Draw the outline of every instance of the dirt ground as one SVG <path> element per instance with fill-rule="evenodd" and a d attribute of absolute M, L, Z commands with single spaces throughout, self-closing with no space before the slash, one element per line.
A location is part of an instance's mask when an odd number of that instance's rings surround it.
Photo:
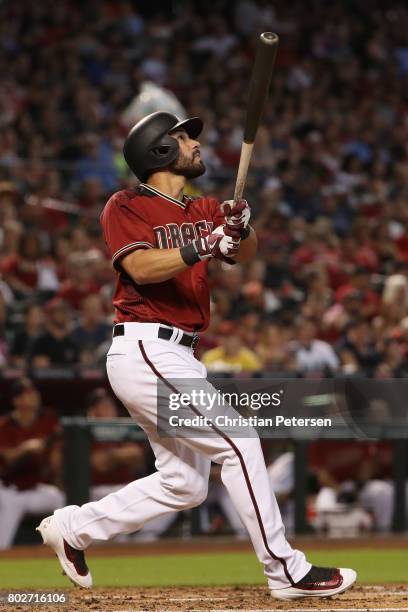
<path fill-rule="evenodd" d="M 39 607 L 25 606 L 9 606 L 1 608 L 1 612 L 27 612 L 28 609 L 40 612 L 80 612 L 84 611 L 101 612 L 158 612 L 229 611 L 308 612 L 308 610 L 350 612 L 358 610 L 362 612 L 394 610 L 408 610 L 408 585 L 393 585 L 378 586 L 358 586 L 339 596 L 317 600 L 313 599 L 300 599 L 287 602 L 272 599 L 266 587 L 223 587 L 211 588 L 207 587 L 147 588 L 96 588 L 90 592 L 79 589 L 69 589 L 69 605 L 43 605 Z"/>

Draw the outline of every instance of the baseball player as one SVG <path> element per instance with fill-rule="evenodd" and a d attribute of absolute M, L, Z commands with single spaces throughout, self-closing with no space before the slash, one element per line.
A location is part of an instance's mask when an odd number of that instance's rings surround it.
<path fill-rule="evenodd" d="M 83 587 L 91 587 L 92 580 L 83 552 L 94 540 L 107 540 L 119 534 L 134 532 L 151 520 L 168 513 L 197 506 L 206 499 L 211 460 L 221 465 L 221 478 L 250 537 L 259 560 L 263 565 L 271 594 L 280 599 L 314 596 L 321 597 L 341 593 L 354 583 L 357 574 L 351 569 L 319 568 L 310 565 L 302 552 L 292 549 L 285 538 L 284 529 L 276 500 L 272 493 L 258 436 L 232 438 L 213 425 L 213 436 L 200 435 L 200 429 L 192 427 L 190 437 L 164 437 L 159 435 L 157 425 L 157 381 L 174 390 L 174 379 L 201 379 L 206 385 L 206 368 L 193 356 L 199 332 L 206 329 L 209 319 L 209 293 L 207 271 L 212 258 L 232 263 L 250 261 L 256 253 L 256 235 L 249 225 L 250 209 L 246 201 L 221 203 L 210 197 L 191 198 L 182 195 L 186 181 L 202 175 L 205 169 L 197 139 L 203 127 L 201 119 L 193 118 L 181 121 L 167 112 L 156 112 L 144 118 L 130 132 L 124 144 L 124 156 L 130 168 L 141 182 L 137 188 L 120 191 L 110 198 L 101 216 L 101 222 L 116 274 L 116 288 L 113 299 L 116 315 L 112 344 L 107 356 L 107 372 L 112 389 L 148 437 L 156 457 L 157 472 L 134 482 L 98 501 L 61 508 L 42 521 L 39 528 L 45 543 L 54 549 L 64 571 L 73 582 Z M 197 414 L 197 408 L 191 403 L 191 415 Z"/>

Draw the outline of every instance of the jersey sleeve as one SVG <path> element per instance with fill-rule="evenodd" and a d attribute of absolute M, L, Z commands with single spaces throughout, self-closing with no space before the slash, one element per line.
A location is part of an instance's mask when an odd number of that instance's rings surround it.
<path fill-rule="evenodd" d="M 124 256 L 137 249 L 143 249 L 154 248 L 155 242 L 155 238 L 153 230 L 142 210 L 137 210 L 136 207 L 128 202 L 111 201 L 104 210 L 101 216 L 101 224 L 103 229 L 105 240 L 111 256 L 114 267 L 118 268 L 121 260 Z"/>

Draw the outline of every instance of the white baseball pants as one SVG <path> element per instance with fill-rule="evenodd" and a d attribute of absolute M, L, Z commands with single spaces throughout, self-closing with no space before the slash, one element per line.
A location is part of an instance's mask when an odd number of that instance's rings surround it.
<path fill-rule="evenodd" d="M 259 437 L 229 439 L 221 436 L 203 437 L 199 428 L 192 428 L 191 438 L 161 438 L 157 431 L 157 380 L 201 378 L 210 390 L 215 391 L 206 380 L 206 369 L 195 357 L 191 349 L 170 341 L 157 339 L 158 324 L 125 323 L 125 336 L 115 337 L 107 357 L 107 372 L 113 390 L 148 437 L 156 458 L 156 472 L 132 483 L 96 502 L 87 503 L 81 507 L 68 506 L 54 512 L 57 522 L 66 541 L 75 548 L 84 549 L 95 540 L 107 540 L 121 533 L 129 533 L 141 528 L 150 520 L 168 513 L 197 506 L 206 500 L 211 460 L 222 465 L 221 478 L 243 523 L 246 527 L 271 588 L 285 588 L 303 578 L 311 567 L 302 552 L 292 549 L 285 537 L 284 528 L 276 500 L 270 486 Z"/>

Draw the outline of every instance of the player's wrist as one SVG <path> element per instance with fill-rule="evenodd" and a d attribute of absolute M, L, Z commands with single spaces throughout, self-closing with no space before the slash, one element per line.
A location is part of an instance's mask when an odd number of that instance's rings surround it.
<path fill-rule="evenodd" d="M 180 248 L 180 254 L 185 264 L 189 266 L 192 266 L 201 261 L 208 258 L 213 256 L 209 248 L 208 242 L 205 237 L 192 241 L 189 245 L 184 246 Z"/>

